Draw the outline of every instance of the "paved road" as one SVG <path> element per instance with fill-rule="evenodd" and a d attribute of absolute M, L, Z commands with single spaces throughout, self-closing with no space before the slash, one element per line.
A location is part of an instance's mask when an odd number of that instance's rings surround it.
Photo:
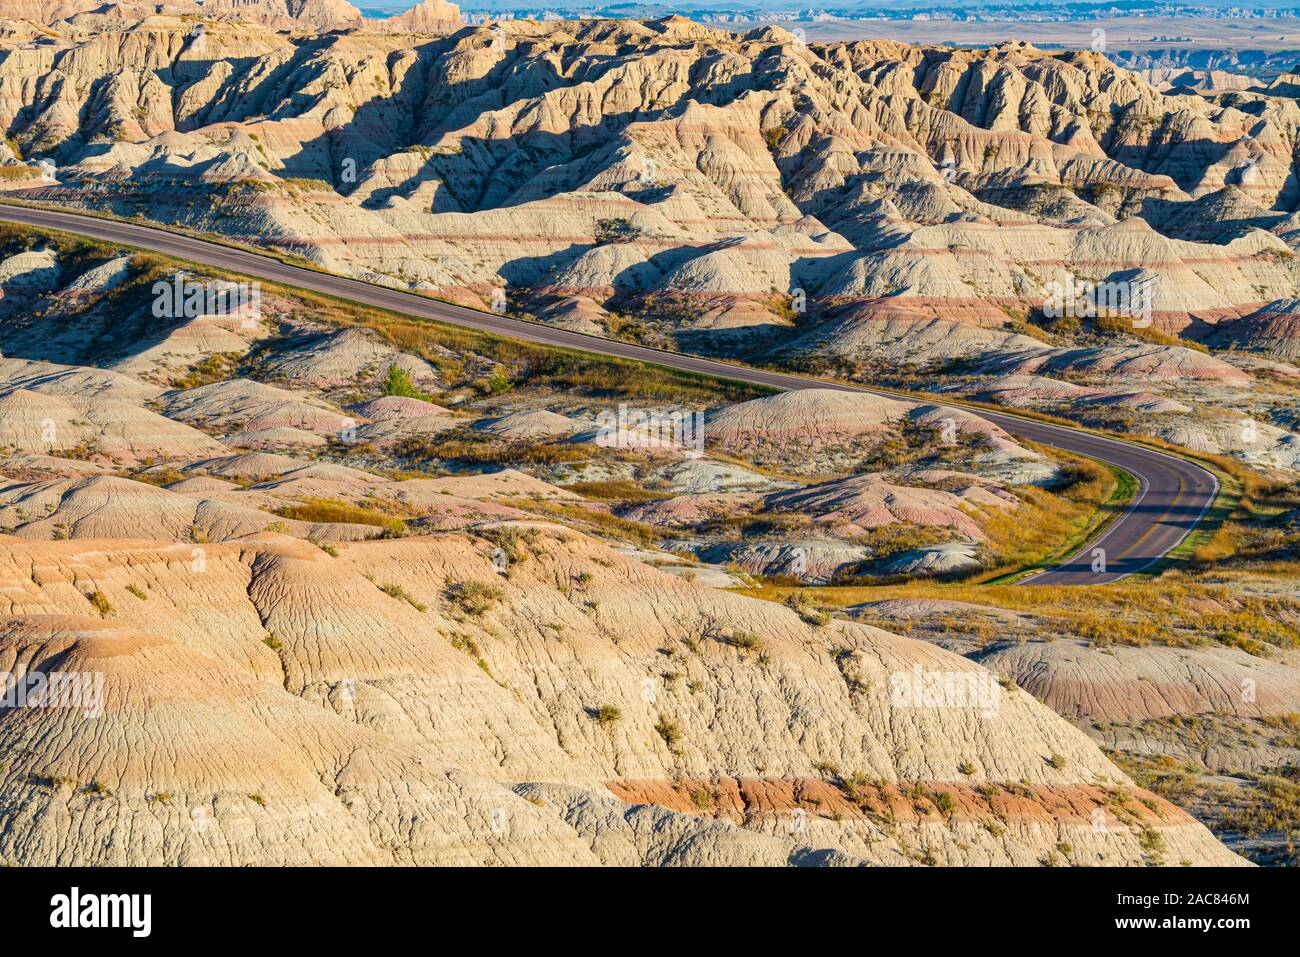
<path fill-rule="evenodd" d="M 0 204 L 0 220 L 31 226 L 63 230 L 111 243 L 123 244 L 424 319 L 457 325 L 526 341 L 635 360 L 784 390 L 826 388 L 886 395 L 890 393 L 763 370 L 591 336 L 445 303 L 412 294 L 284 263 L 272 257 L 152 227 L 66 212 Z M 1218 483 L 1212 473 L 1188 461 L 1134 445 L 1069 428 L 978 409 L 978 413 L 1018 437 L 1076 452 L 1119 466 L 1136 476 L 1142 484 L 1137 498 L 1126 513 L 1074 556 L 1025 580 L 1044 585 L 1106 584 L 1148 567 L 1177 545 L 1201 519 L 1217 495 Z M 1094 570 L 1097 548 L 1105 551 L 1105 565 Z"/>

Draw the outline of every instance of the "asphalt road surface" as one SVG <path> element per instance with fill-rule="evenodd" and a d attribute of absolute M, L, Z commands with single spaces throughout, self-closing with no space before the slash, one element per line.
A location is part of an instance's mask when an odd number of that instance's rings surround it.
<path fill-rule="evenodd" d="M 785 390 L 827 388 L 884 395 L 891 393 L 763 370 L 596 337 L 436 301 L 420 296 L 281 262 L 273 257 L 148 226 L 67 212 L 0 204 L 0 220 L 30 226 L 62 230 L 106 242 L 122 244 L 423 319 L 437 321 L 522 340 L 633 360 Z M 1057 425 L 976 409 L 978 414 L 1020 438 L 1075 452 L 1121 467 L 1139 478 L 1140 490 L 1132 505 L 1098 537 L 1060 564 L 1023 580 L 1036 585 L 1106 584 L 1150 566 L 1181 542 L 1203 517 L 1219 491 L 1214 474 L 1189 461 L 1121 441 Z"/>

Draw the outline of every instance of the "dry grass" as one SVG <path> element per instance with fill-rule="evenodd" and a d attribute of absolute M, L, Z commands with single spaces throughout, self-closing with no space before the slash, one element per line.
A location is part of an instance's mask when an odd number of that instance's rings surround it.
<path fill-rule="evenodd" d="M 671 493 L 656 492 L 630 480 L 611 480 L 577 483 L 564 486 L 567 490 L 591 499 L 626 502 L 637 502 L 659 500 L 671 497 Z"/>
<path fill-rule="evenodd" d="M 1122 482 L 1109 467 L 1087 458 L 1049 449 L 1051 456 L 1063 464 L 1061 478 L 1054 491 L 1029 485 L 1012 489 L 1022 503 L 1013 510 L 968 508 L 968 512 L 988 536 L 984 547 L 989 559 L 986 567 L 976 573 L 953 576 L 968 583 L 992 582 L 1049 563 L 1079 547 L 1109 519 L 1122 512 L 1137 485 L 1125 474 Z M 901 524 L 877 529 L 858 541 L 882 557 L 952 539 L 948 530 Z M 840 575 L 835 582 L 845 585 L 882 583 L 870 576 Z"/>
<path fill-rule="evenodd" d="M 1292 577 L 1300 576 L 1300 530 L 1279 523 L 1280 516 L 1300 509 L 1300 486 L 1266 481 L 1253 475 L 1243 483 L 1232 476 L 1225 479 L 1232 484 L 1226 491 L 1234 505 L 1209 531 L 1201 534 L 1185 551 L 1190 554 L 1191 565 L 1196 568 L 1233 568 Z"/>
<path fill-rule="evenodd" d="M 449 599 L 465 614 L 475 617 L 480 617 L 493 609 L 505 596 L 504 590 L 497 586 L 483 581 L 472 580 L 450 585 L 447 592 Z"/>
<path fill-rule="evenodd" d="M 483 356 L 500 365 L 505 379 L 517 386 L 525 384 L 559 392 L 596 397 L 627 397 L 649 402 L 672 402 L 695 405 L 733 402 L 768 394 L 768 390 L 736 382 L 719 380 L 657 366 L 531 344 L 428 321 L 421 321 L 316 295 L 275 287 L 275 294 L 300 304 L 320 320 L 341 326 L 362 326 L 372 329 L 395 347 L 421 356 L 439 368 L 448 381 L 457 381 L 463 372 L 462 360 L 449 359 L 442 349 L 464 356 Z"/>
<path fill-rule="evenodd" d="M 1013 570 L 1038 566 L 1076 547 L 1110 517 L 1123 510 L 1125 497 L 1132 491 L 1127 485 L 1122 486 L 1112 471 L 1101 463 L 1080 456 L 1058 453 L 1055 457 L 1063 462 L 1063 485 L 1052 491 L 1032 486 L 1019 487 L 1014 490 L 1022 504 L 1015 510 L 995 511 L 981 522 L 996 568 L 981 574 L 980 579 L 987 581 Z"/>
<path fill-rule="evenodd" d="M 459 429 L 429 438 L 414 437 L 403 440 L 395 449 L 396 456 L 415 465 L 427 467 L 450 463 L 466 466 L 480 466 L 491 465 L 517 468 L 523 465 L 552 465 L 581 461 L 591 458 L 591 450 L 580 446 L 549 443 L 504 442 L 484 438 L 466 429 Z"/>
<path fill-rule="evenodd" d="M 560 523 L 602 537 L 631 542 L 641 546 L 652 546 L 666 538 L 679 537 L 681 533 L 673 529 L 663 529 L 616 516 L 598 509 L 549 501 L 530 501 L 516 500 L 503 503 L 546 517 L 555 519 Z"/>
<path fill-rule="evenodd" d="M 172 379 L 171 386 L 176 389 L 190 389 L 229 379 L 236 375 L 240 359 L 240 353 L 219 353 L 208 356 L 191 366 L 185 374 Z"/>
<path fill-rule="evenodd" d="M 1203 583 L 1177 572 L 1152 580 L 1130 579 L 1103 586 L 1065 586 L 945 584 L 922 582 L 883 586 L 793 588 L 767 585 L 741 591 L 745 594 L 773 601 L 789 602 L 791 594 L 803 594 L 804 601 L 827 607 L 844 607 L 864 602 L 900 598 L 950 600 L 1026 612 L 1043 618 L 1060 634 L 1082 638 L 1098 648 L 1114 644 L 1140 646 L 1155 644 L 1185 647 L 1215 643 L 1243 649 L 1251 654 L 1268 655 L 1270 647 L 1300 648 L 1300 600 L 1284 596 L 1246 596 L 1225 585 Z"/>
<path fill-rule="evenodd" d="M 383 529 L 386 536 L 399 536 L 407 530 L 402 518 L 373 509 L 361 507 L 336 499 L 308 499 L 301 502 L 280 508 L 275 512 L 282 517 L 308 523 L 347 523 L 373 526 Z"/>
<path fill-rule="evenodd" d="M 1182 762 L 1167 755 L 1120 751 L 1107 754 L 1142 787 L 1189 811 L 1238 852 L 1259 864 L 1293 866 L 1300 862 L 1300 785 L 1294 768 L 1284 767 L 1272 772 L 1236 773 L 1231 784 L 1205 775 L 1220 770 Z M 1219 743 L 1230 749 L 1241 746 L 1237 737 L 1242 731 L 1234 726 L 1222 726 L 1213 718 L 1187 717 L 1167 720 L 1191 727 L 1178 729 L 1193 739 L 1201 754 L 1214 754 Z M 1271 723 L 1294 732 L 1300 725 L 1300 715 L 1292 714 L 1267 720 Z M 1227 741 L 1215 740 L 1226 735 Z"/>

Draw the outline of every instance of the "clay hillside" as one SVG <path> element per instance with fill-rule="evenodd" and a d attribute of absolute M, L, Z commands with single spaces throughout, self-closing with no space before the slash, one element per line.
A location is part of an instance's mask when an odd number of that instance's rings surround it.
<path fill-rule="evenodd" d="M 1095 53 L 1050 53 L 1014 44 L 983 51 L 915 47 L 884 41 L 809 46 L 776 27 L 738 35 L 681 20 L 510 21 L 456 29 L 453 10 L 425 3 L 394 21 L 359 20 L 325 34 L 247 19 L 112 16 L 42 8 L 0 30 L 0 122 L 10 137 L 0 149 L 0 184 L 15 198 L 143 217 L 273 248 L 338 272 L 588 332 L 929 390 L 938 382 L 983 400 L 1016 405 L 1278 469 L 1293 469 L 1300 456 L 1286 397 L 1296 382 L 1298 312 L 1296 134 L 1300 110 L 1287 85 L 1224 91 L 1153 85 Z M 1074 293 L 1094 283 L 1106 289 L 1096 315 L 1076 310 Z M 299 19 L 335 7 L 297 6 Z"/>
<path fill-rule="evenodd" d="M 135 21 L 157 14 L 203 21 L 243 21 L 306 34 L 364 26 L 368 29 L 431 32 L 447 32 L 461 26 L 458 7 L 442 0 L 421 0 L 401 16 L 367 18 L 360 9 L 345 0 L 167 0 L 148 2 L 129 0 L 12 0 L 5 5 L 5 17 L 58 27 L 70 19 L 81 25 L 112 29 L 112 20 Z"/>
<path fill-rule="evenodd" d="M 0 861 L 11 864 L 1291 865 L 1300 836 L 1300 239 L 1296 83 L 1185 85 L 1120 69 L 1102 55 L 1009 45 L 977 51 L 876 41 L 812 45 L 776 28 L 736 34 L 677 19 L 461 23 L 456 7 L 433 0 L 380 20 L 341 0 L 123 4 L 6 3 L 0 27 L 0 198 L 179 227 L 390 287 L 590 333 L 892 389 L 773 391 L 419 321 L 71 235 L 0 225 L 0 672 L 92 675 L 81 700 L 6 700 L 0 711 Z M 1202 464 L 1220 483 L 1200 525 L 1171 552 L 1119 582 L 1074 587 L 1020 581 L 1085 549 L 1114 517 L 1140 511 L 1144 484 L 1125 470 L 1025 438 L 997 409 L 1073 423 Z"/>
<path fill-rule="evenodd" d="M 614 864 L 1231 864 L 1243 861 L 1178 805 L 1137 786 L 1072 718 L 1077 684 L 1039 689 L 1032 656 L 983 660 L 798 600 L 779 603 L 734 593 L 801 554 L 806 577 L 830 576 L 838 565 L 901 560 L 923 543 L 945 543 L 989 563 L 1053 543 L 1015 537 L 1009 529 L 1095 508 L 1100 478 L 1078 463 L 1026 449 L 974 414 L 952 447 L 933 441 L 933 405 L 827 393 L 769 396 L 656 370 L 586 361 L 266 290 L 257 312 L 158 319 L 150 306 L 155 281 L 176 265 L 106 247 L 10 231 L 0 261 L 6 281 L 0 307 L 0 668 L 96 675 L 100 691 L 52 707 L 11 707 L 0 713 L 2 859 L 15 864 L 597 863 Z M 719 434 L 716 449 L 600 442 L 602 415 L 629 403 L 698 410 Z M 1297 705 L 1291 669 L 1262 663 L 1259 719 Z M 1252 658 L 1201 657 L 1233 676 Z"/>

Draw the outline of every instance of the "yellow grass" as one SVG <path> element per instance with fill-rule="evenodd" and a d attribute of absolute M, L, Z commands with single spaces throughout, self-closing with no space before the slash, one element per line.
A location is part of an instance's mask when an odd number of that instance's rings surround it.
<path fill-rule="evenodd" d="M 789 594 L 798 592 L 820 605 L 836 608 L 895 598 L 950 600 L 1029 613 L 1049 619 L 1060 633 L 1087 640 L 1092 646 L 1157 644 L 1187 646 L 1214 642 L 1240 648 L 1254 654 L 1268 654 L 1268 646 L 1300 648 L 1300 633 L 1292 623 L 1300 619 L 1300 600 L 1284 596 L 1244 596 L 1228 585 L 1203 583 L 1177 572 L 1153 580 L 1131 579 L 1103 586 L 979 585 L 967 583 L 912 582 L 898 585 L 793 588 L 770 585 L 738 590 L 744 595 L 779 602 L 789 601 Z M 953 621 L 953 630 L 962 630 L 962 623 Z"/>
<path fill-rule="evenodd" d="M 375 526 L 383 529 L 386 534 L 397 535 L 405 531 L 405 524 L 401 518 L 376 510 L 357 506 L 335 499 L 307 499 L 302 502 L 280 508 L 276 513 L 282 517 L 294 520 L 313 523 L 348 523 Z"/>

